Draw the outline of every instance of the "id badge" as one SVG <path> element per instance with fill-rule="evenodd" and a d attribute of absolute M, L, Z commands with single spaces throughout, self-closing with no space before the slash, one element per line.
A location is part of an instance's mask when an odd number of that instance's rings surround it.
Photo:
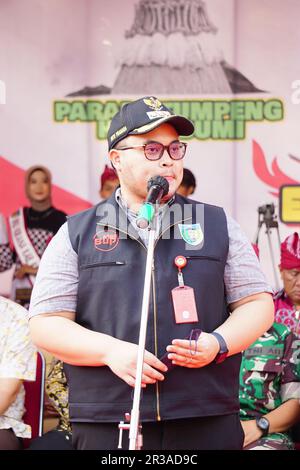
<path fill-rule="evenodd" d="M 195 299 L 194 293 L 194 289 L 188 286 L 181 287 L 176 287 L 172 289 L 171 293 L 173 302 L 175 317 L 176 324 L 191 323 L 198 322 L 198 317 Z"/>

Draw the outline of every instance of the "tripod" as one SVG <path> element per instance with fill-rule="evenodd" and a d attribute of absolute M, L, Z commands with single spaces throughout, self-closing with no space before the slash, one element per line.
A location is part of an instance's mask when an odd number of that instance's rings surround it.
<path fill-rule="evenodd" d="M 279 248 L 280 250 L 280 241 L 279 228 L 277 218 L 275 214 L 275 208 L 274 204 L 268 204 L 258 207 L 258 226 L 256 235 L 255 240 L 256 245 L 258 245 L 260 231 L 263 225 L 265 225 L 267 237 L 268 237 L 268 242 L 270 254 L 273 270 L 274 277 L 276 290 L 278 291 L 280 288 L 275 262 L 274 253 L 272 243 L 271 234 L 271 230 L 275 228 L 278 238 Z"/>

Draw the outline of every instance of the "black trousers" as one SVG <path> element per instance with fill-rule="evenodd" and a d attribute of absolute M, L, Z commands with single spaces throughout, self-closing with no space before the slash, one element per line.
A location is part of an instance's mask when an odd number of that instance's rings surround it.
<path fill-rule="evenodd" d="M 38 437 L 32 440 L 30 445 L 27 450 L 73 450 L 72 445 L 72 437 L 70 433 L 65 431 L 54 429 L 44 434 L 40 437 Z"/>
<path fill-rule="evenodd" d="M 0 429 L 0 450 L 21 450 L 23 447 L 22 443 L 22 439 L 18 438 L 14 433 L 12 429 Z"/>
<path fill-rule="evenodd" d="M 240 422 L 238 414 L 232 415 L 204 417 L 196 418 L 182 419 L 149 423 L 143 423 L 142 433 L 143 435 L 143 450 L 241 450 L 243 446 L 244 434 Z M 73 447 L 78 450 L 117 450 L 119 432 L 118 427 L 118 423 L 72 423 Z M 127 431 L 123 433 L 123 450 L 128 449 L 129 435 Z"/>

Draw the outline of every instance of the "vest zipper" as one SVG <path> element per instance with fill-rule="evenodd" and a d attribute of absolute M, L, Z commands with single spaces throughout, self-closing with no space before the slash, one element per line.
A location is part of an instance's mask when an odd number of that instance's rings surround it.
<path fill-rule="evenodd" d="M 154 261 L 153 259 L 152 270 L 152 286 L 153 300 L 154 322 L 154 334 L 155 352 L 155 356 L 158 357 L 158 351 L 157 330 L 157 318 L 156 301 L 155 280 L 155 266 Z M 160 410 L 160 400 L 159 387 L 159 383 L 157 380 L 156 385 L 156 407 L 157 421 L 161 421 Z"/>
<path fill-rule="evenodd" d="M 220 263 L 221 259 L 220 258 L 212 256 L 198 255 L 192 255 L 190 256 L 186 256 L 187 260 L 188 259 L 194 260 L 192 259 L 206 260 L 219 261 Z"/>
<path fill-rule="evenodd" d="M 154 328 L 155 356 L 158 357 L 158 352 L 157 329 L 157 318 L 156 301 L 155 278 L 155 268 L 154 261 L 153 259 L 152 272 L 152 286 L 153 300 L 154 322 Z M 157 421 L 161 421 L 160 410 L 160 401 L 159 384 L 160 383 L 156 382 L 156 407 Z M 179 223 L 177 222 L 167 227 L 167 229 L 163 231 L 157 239 L 154 248 L 155 248 L 159 240 L 165 232 L 171 228 Z M 129 236 L 128 232 L 123 231 L 116 227 L 105 224 L 108 227 L 119 231 Z M 138 239 L 134 237 L 131 238 L 135 239 L 145 250 L 147 250 L 146 246 Z M 180 222 L 184 222 L 192 219 L 192 217 L 188 217 L 190 218 L 185 219 Z M 102 225 L 101 223 L 97 225 Z"/>
<path fill-rule="evenodd" d="M 123 265 L 127 264 L 123 261 L 114 261 L 110 262 L 102 262 L 87 264 L 79 266 L 81 267 L 79 268 L 84 270 L 90 268 L 99 267 L 104 266 L 102 267 L 109 266 L 114 266 Z"/>

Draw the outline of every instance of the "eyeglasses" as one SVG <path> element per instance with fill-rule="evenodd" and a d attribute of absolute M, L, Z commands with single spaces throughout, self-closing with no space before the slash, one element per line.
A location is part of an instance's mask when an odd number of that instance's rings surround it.
<path fill-rule="evenodd" d="M 162 157 L 165 149 L 166 149 L 171 159 L 176 160 L 181 160 L 185 156 L 187 145 L 187 143 L 182 142 L 178 141 L 174 141 L 166 146 L 161 143 L 157 142 L 150 142 L 146 144 L 142 145 L 138 145 L 129 147 L 124 147 L 116 148 L 116 150 L 127 150 L 137 148 L 143 148 L 145 157 L 149 160 L 153 161 L 158 160 Z"/>

